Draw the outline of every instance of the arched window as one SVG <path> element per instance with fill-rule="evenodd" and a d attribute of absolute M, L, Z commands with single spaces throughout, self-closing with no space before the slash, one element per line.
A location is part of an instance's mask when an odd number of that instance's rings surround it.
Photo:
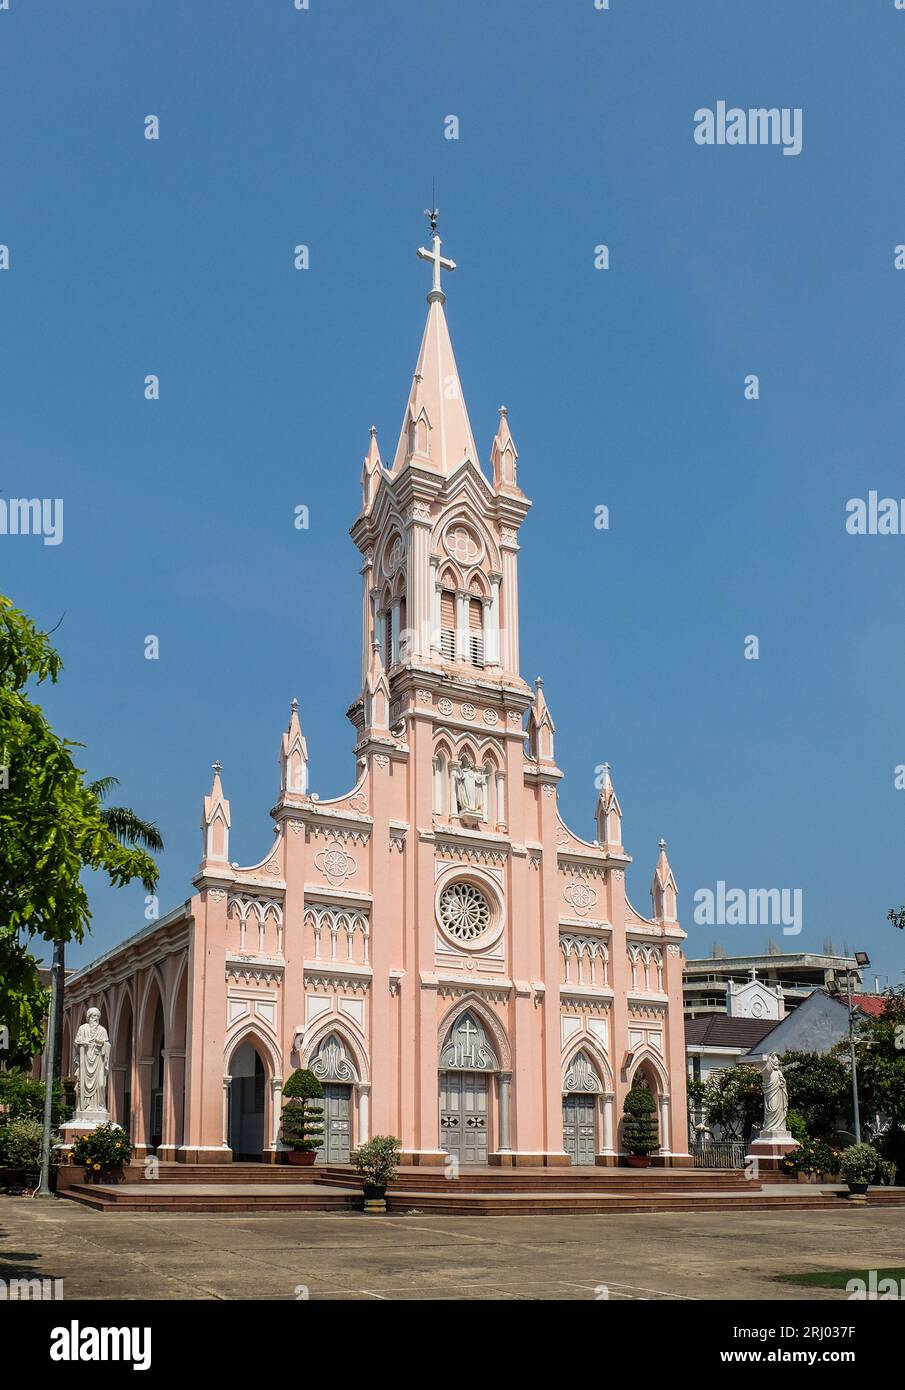
<path fill-rule="evenodd" d="M 433 763 L 434 776 L 433 809 L 434 813 L 441 816 L 445 814 L 447 808 L 448 786 L 447 759 L 441 749 L 434 758 Z"/>

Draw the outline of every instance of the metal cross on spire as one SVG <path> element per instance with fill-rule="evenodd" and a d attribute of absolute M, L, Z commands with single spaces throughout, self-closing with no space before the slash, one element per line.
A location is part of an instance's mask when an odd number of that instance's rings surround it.
<path fill-rule="evenodd" d="M 426 211 L 430 224 L 432 244 L 432 250 L 428 250 L 423 247 L 418 247 L 417 254 L 419 258 L 432 263 L 433 271 L 432 288 L 427 297 L 429 302 L 437 300 L 442 303 L 446 297 L 441 285 L 441 269 L 452 271 L 456 269 L 456 263 L 450 259 L 442 256 L 440 251 L 441 240 L 436 231 L 438 212 L 437 207 Z"/>

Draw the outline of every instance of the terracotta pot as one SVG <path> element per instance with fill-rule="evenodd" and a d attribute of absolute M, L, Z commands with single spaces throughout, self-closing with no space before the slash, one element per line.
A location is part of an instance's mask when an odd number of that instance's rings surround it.
<path fill-rule="evenodd" d="M 649 1168 L 651 1165 L 650 1155 L 639 1155 L 629 1154 L 626 1157 L 627 1166 L 634 1168 Z"/>
<path fill-rule="evenodd" d="M 316 1157 L 316 1151 L 289 1150 L 286 1154 L 286 1159 L 289 1164 L 295 1166 L 311 1166 L 315 1163 Z"/>

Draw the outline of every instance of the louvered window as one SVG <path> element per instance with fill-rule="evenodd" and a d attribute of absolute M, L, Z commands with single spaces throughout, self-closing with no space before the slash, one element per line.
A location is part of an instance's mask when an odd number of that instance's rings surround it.
<path fill-rule="evenodd" d="M 393 611 L 391 607 L 384 612 L 384 631 L 383 660 L 385 669 L 389 670 L 393 660 Z"/>
<path fill-rule="evenodd" d="M 469 622 L 468 653 L 470 663 L 478 668 L 484 666 L 483 613 L 483 604 L 479 599 L 471 598 L 469 602 Z"/>
<path fill-rule="evenodd" d="M 444 590 L 441 593 L 440 616 L 441 638 L 441 649 L 444 659 L 451 661 L 455 659 L 455 598 L 452 592 Z"/>

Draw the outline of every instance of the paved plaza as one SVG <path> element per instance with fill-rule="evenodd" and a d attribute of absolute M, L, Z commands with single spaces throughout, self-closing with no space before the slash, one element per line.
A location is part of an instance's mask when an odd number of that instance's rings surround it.
<path fill-rule="evenodd" d="M 365 1216 L 359 1213 L 206 1215 L 100 1213 L 64 1200 L 43 1203 L 4 1196 L 0 1200 L 0 1278 L 61 1278 L 66 1299 L 150 1299 L 291 1300 L 297 1298 L 382 1300 L 461 1299 L 549 1300 L 594 1299 L 605 1285 L 610 1299 L 845 1301 L 845 1292 L 775 1282 L 778 1274 L 842 1268 L 879 1269 L 900 1264 L 905 1241 L 905 1208 L 812 1211 L 508 1217 Z"/>

